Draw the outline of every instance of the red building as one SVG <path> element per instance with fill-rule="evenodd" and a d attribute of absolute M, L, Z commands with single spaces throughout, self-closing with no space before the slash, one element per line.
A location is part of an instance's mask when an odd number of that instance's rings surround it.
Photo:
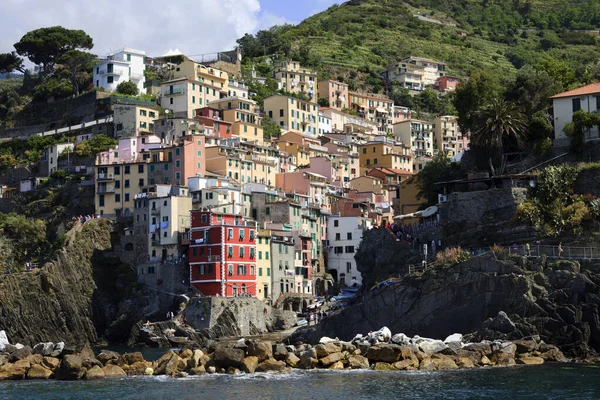
<path fill-rule="evenodd" d="M 196 210 L 191 212 L 191 233 L 189 251 L 190 279 L 191 284 L 203 294 L 207 296 L 222 296 L 229 297 L 247 294 L 256 297 L 256 222 L 235 215 Z"/>
<path fill-rule="evenodd" d="M 196 114 L 195 119 L 201 122 L 206 126 L 214 128 L 214 133 L 220 137 L 220 138 L 227 139 L 232 137 L 231 129 L 232 123 L 223 120 L 222 110 L 210 107 L 203 107 L 195 110 Z"/>
<path fill-rule="evenodd" d="M 443 77 L 438 78 L 435 85 L 440 92 L 454 91 L 459 83 L 461 79 L 457 77 L 445 76 Z"/>

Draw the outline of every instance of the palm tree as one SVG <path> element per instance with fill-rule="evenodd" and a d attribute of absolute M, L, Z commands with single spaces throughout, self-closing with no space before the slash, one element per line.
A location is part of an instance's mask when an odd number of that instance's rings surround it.
<path fill-rule="evenodd" d="M 472 143 L 476 146 L 487 149 L 490 155 L 496 153 L 502 158 L 506 139 L 512 138 L 516 140 L 518 144 L 522 143 L 526 138 L 527 132 L 527 123 L 525 117 L 514 103 L 507 102 L 500 98 L 495 98 L 492 102 L 474 113 L 472 135 Z M 490 158 L 490 167 L 494 170 L 491 156 Z"/>

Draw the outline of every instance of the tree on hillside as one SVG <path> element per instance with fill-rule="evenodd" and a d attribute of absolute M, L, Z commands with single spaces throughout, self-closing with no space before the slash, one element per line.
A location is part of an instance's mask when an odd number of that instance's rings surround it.
<path fill-rule="evenodd" d="M 71 30 L 58 25 L 53 27 L 43 28 L 34 30 L 25 34 L 14 46 L 18 54 L 29 59 L 30 61 L 39 66 L 41 75 L 44 76 L 50 75 L 54 70 L 61 57 L 70 50 L 83 49 L 91 49 L 93 46 L 93 39 L 82 30 Z"/>
<path fill-rule="evenodd" d="M 104 134 L 99 134 L 88 140 L 80 142 L 74 149 L 75 154 L 81 157 L 87 157 L 94 156 L 99 153 L 103 152 L 115 147 L 118 143 L 116 139 L 110 137 Z"/>
<path fill-rule="evenodd" d="M 490 157 L 489 161 L 492 171 L 494 170 L 492 158 L 495 154 L 502 157 L 504 149 L 510 138 L 515 139 L 518 145 L 525 140 L 527 133 L 527 120 L 514 103 L 507 102 L 500 98 L 496 98 L 486 106 L 474 114 L 473 118 L 471 142 L 476 146 L 487 150 Z"/>
<path fill-rule="evenodd" d="M 137 96 L 139 92 L 138 88 L 133 82 L 129 81 L 125 81 L 118 84 L 116 90 L 117 93 L 134 96 Z"/>
<path fill-rule="evenodd" d="M 12 72 L 17 71 L 24 73 L 25 69 L 23 65 L 23 60 L 15 54 L 15 51 L 10 53 L 6 53 L 0 54 L 0 73 L 8 73 Z"/>
<path fill-rule="evenodd" d="M 509 91 L 509 100 L 514 100 L 521 108 L 526 116 L 530 116 L 538 111 L 547 109 L 551 106 L 550 96 L 557 94 L 562 90 L 560 83 L 557 83 L 545 70 L 539 70 L 527 65 L 518 71 L 515 81 Z"/>
<path fill-rule="evenodd" d="M 550 56 L 546 56 L 536 64 L 535 69 L 546 72 L 551 78 L 561 86 L 560 90 L 568 90 L 577 80 L 575 72 L 571 68 L 565 61 L 556 59 Z"/>
<path fill-rule="evenodd" d="M 330 107 L 330 103 L 328 99 L 324 98 L 319 98 L 318 101 L 319 106 L 322 107 Z"/>
<path fill-rule="evenodd" d="M 85 85 L 85 82 L 91 80 L 91 73 L 93 68 L 93 64 L 96 57 L 94 54 L 89 53 L 78 50 L 69 50 L 57 60 L 68 75 L 75 92 L 75 95 L 79 95 L 81 85 Z"/>
<path fill-rule="evenodd" d="M 434 183 L 451 179 L 459 179 L 461 174 L 459 164 L 451 161 L 447 154 L 443 152 L 439 152 L 434 156 L 432 161 L 426 163 L 422 170 L 416 176 L 415 185 L 419 191 L 417 195 L 418 199 L 426 199 L 428 205 L 435 205 L 438 201 L 438 194 L 441 193 L 442 187 Z"/>
<path fill-rule="evenodd" d="M 458 115 L 460 128 L 463 133 L 465 133 L 473 130 L 474 116 L 476 112 L 494 99 L 499 97 L 502 91 L 502 87 L 496 74 L 486 70 L 478 70 L 473 72 L 467 81 L 461 81 L 454 93 L 453 103 Z"/>
<path fill-rule="evenodd" d="M 281 134 L 281 129 L 277 123 L 272 120 L 267 116 L 266 116 L 261 119 L 261 124 L 263 128 L 264 136 L 265 139 L 278 138 Z"/>

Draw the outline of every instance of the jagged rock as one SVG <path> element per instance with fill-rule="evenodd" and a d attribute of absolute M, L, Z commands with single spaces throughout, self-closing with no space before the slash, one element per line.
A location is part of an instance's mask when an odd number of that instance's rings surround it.
<path fill-rule="evenodd" d="M 280 361 L 285 361 L 286 357 L 287 357 L 288 351 L 284 344 L 274 344 L 272 350 L 273 354 L 273 358 Z"/>
<path fill-rule="evenodd" d="M 106 377 L 102 368 L 98 366 L 95 366 L 89 370 L 85 373 L 84 379 L 89 380 L 96 380 L 103 379 Z"/>
<path fill-rule="evenodd" d="M 33 354 L 24 359 L 27 361 L 32 365 L 42 365 L 43 363 L 43 356 L 42 356 L 39 354 Z"/>
<path fill-rule="evenodd" d="M 377 362 L 394 363 L 400 360 L 402 353 L 402 347 L 394 344 L 378 344 L 371 347 L 368 351 L 366 355 L 370 362 Z"/>
<path fill-rule="evenodd" d="M 471 358 L 467 357 L 460 357 L 456 359 L 456 363 L 459 368 L 466 369 L 470 369 L 475 368 L 475 365 Z"/>
<path fill-rule="evenodd" d="M 38 343 L 38 344 L 34 346 L 33 351 L 34 354 L 38 354 L 44 356 L 50 356 L 52 353 L 54 349 L 54 343 L 50 342 L 45 342 L 47 343 Z"/>
<path fill-rule="evenodd" d="M 145 375 L 145 372 L 152 364 L 145 361 L 138 361 L 130 365 L 126 372 L 128 374 L 126 375 L 135 376 L 140 376 Z"/>
<path fill-rule="evenodd" d="M 289 352 L 286 357 L 285 361 L 288 366 L 293 368 L 297 367 L 300 361 L 300 357 L 299 359 L 293 352 Z"/>
<path fill-rule="evenodd" d="M 517 364 L 534 365 L 544 364 L 544 359 L 540 357 L 521 357 L 516 360 Z"/>
<path fill-rule="evenodd" d="M 206 368 L 207 373 L 212 374 L 216 373 L 217 371 L 216 367 L 214 366 L 210 366 Z"/>
<path fill-rule="evenodd" d="M 349 342 L 340 342 L 339 344 L 341 345 L 342 349 L 342 351 L 350 353 L 352 353 L 357 350 L 357 347 L 353 344 Z"/>
<path fill-rule="evenodd" d="M 419 349 L 426 354 L 430 354 L 429 355 L 441 352 L 447 349 L 449 347 L 440 340 L 425 340 L 417 344 Z"/>
<path fill-rule="evenodd" d="M 485 366 L 487 365 L 491 365 L 492 363 L 490 359 L 485 355 L 482 355 L 480 360 L 479 362 L 480 364 Z"/>
<path fill-rule="evenodd" d="M 9 358 L 8 355 L 1 355 L 0 353 L 0 367 L 1 367 L 9 362 L 8 359 Z"/>
<path fill-rule="evenodd" d="M 60 360 L 56 358 L 52 357 L 44 357 L 43 360 L 43 365 L 47 368 L 53 370 L 53 371 L 60 366 Z"/>
<path fill-rule="evenodd" d="M 300 362 L 298 363 L 298 367 L 304 369 L 312 369 L 316 368 L 318 364 L 318 360 L 316 356 L 316 352 L 314 348 L 306 351 L 301 354 L 300 358 Z"/>
<path fill-rule="evenodd" d="M 504 311 L 500 311 L 496 317 L 492 319 L 491 318 L 485 321 L 483 325 L 488 329 L 496 331 L 507 334 L 515 331 L 516 327 L 515 325 Z"/>
<path fill-rule="evenodd" d="M 499 347 L 498 352 L 509 355 L 514 358 L 515 355 L 517 350 L 517 346 L 513 343 L 509 342 L 502 342 Z"/>
<path fill-rule="evenodd" d="M 52 357 L 59 357 L 62 353 L 64 349 L 65 345 L 64 342 L 57 342 L 59 343 L 55 343 L 54 348 L 51 354 L 49 355 Z"/>
<path fill-rule="evenodd" d="M 202 358 L 204 354 L 201 350 L 197 349 L 193 351 L 192 355 L 189 359 L 188 364 L 188 369 L 193 369 L 202 366 Z"/>
<path fill-rule="evenodd" d="M 259 364 L 259 360 L 258 357 L 254 356 L 247 356 L 249 357 L 245 357 L 242 361 L 242 365 L 241 369 L 243 372 L 251 374 L 255 372 Z"/>
<path fill-rule="evenodd" d="M 0 330 L 0 346 L 4 346 L 10 344 L 9 340 L 8 340 L 6 332 L 4 330 Z"/>
<path fill-rule="evenodd" d="M 98 356 L 97 357 L 97 358 L 104 366 L 108 361 L 113 360 L 118 360 L 120 357 L 119 353 L 112 351 L 106 350 L 102 350 Z"/>
<path fill-rule="evenodd" d="M 527 353 L 537 350 L 538 346 L 538 344 L 533 340 L 517 340 L 513 342 L 516 346 L 516 352 L 520 354 Z"/>
<path fill-rule="evenodd" d="M 391 371 L 394 369 L 392 365 L 390 363 L 382 362 L 376 362 L 373 369 L 377 371 Z"/>
<path fill-rule="evenodd" d="M 340 341 L 339 340 L 338 338 L 332 339 L 334 338 L 327 337 L 323 337 L 319 340 L 319 344 L 326 344 L 336 342 Z"/>
<path fill-rule="evenodd" d="M 468 359 L 470 360 L 472 364 L 479 364 L 480 361 L 482 356 L 479 352 L 470 351 L 463 349 L 459 349 L 456 353 L 455 359 L 457 360 L 457 365 L 460 359 L 461 360 Z M 463 361 L 463 363 L 467 363 L 465 362 Z"/>
<path fill-rule="evenodd" d="M 555 346 L 544 345 L 540 345 L 539 352 L 540 352 L 539 357 L 547 361 L 567 362 L 567 359 L 559 349 Z"/>
<path fill-rule="evenodd" d="M 339 352 L 337 353 L 333 353 L 319 360 L 320 364 L 326 367 L 337 362 L 342 360 L 345 359 L 344 354 Z"/>
<path fill-rule="evenodd" d="M 491 356 L 490 361 L 494 364 L 500 366 L 511 366 L 516 365 L 516 363 L 513 356 L 507 353 L 495 353 Z"/>
<path fill-rule="evenodd" d="M 69 354 L 64 356 L 61 362 L 59 368 L 55 372 L 56 379 L 63 380 L 75 380 L 80 379 L 83 375 L 85 371 L 83 370 L 81 357 L 75 354 Z"/>
<path fill-rule="evenodd" d="M 445 344 L 456 342 L 462 342 L 463 340 L 463 335 L 459 333 L 454 333 L 456 334 L 449 335 L 444 341 Z"/>
<path fill-rule="evenodd" d="M 82 367 L 86 369 L 90 369 L 94 366 L 98 366 L 102 368 L 104 366 L 103 365 L 100 361 L 95 358 L 86 358 L 82 360 Z"/>
<path fill-rule="evenodd" d="M 337 344 L 333 343 L 327 343 L 325 344 L 319 344 L 315 346 L 316 356 L 319 358 L 323 358 L 329 355 L 330 354 L 337 353 L 342 351 L 342 347 Z"/>
<path fill-rule="evenodd" d="M 256 341 L 250 341 L 246 344 L 248 345 L 247 354 L 250 356 L 256 356 L 260 362 L 269 359 L 272 355 L 272 350 L 273 348 L 272 343 L 268 342 Z"/>
<path fill-rule="evenodd" d="M 372 345 L 368 342 L 359 342 L 355 344 L 358 346 L 358 347 L 362 355 L 364 355 L 368 353 L 368 351 L 371 346 Z"/>
<path fill-rule="evenodd" d="M 0 375 L 0 380 L 8 379 L 11 380 L 20 380 L 24 379 L 27 373 L 31 366 L 26 360 L 21 360 L 14 363 L 3 366 Z"/>
<path fill-rule="evenodd" d="M 9 360 L 10 362 L 14 362 L 25 359 L 34 353 L 31 347 L 27 346 L 24 346 L 20 348 L 16 348 L 10 355 Z"/>
<path fill-rule="evenodd" d="M 123 378 L 127 376 L 127 375 L 123 369 L 117 365 L 107 364 L 102 369 L 103 372 L 106 378 Z"/>
<path fill-rule="evenodd" d="M 342 361 L 339 361 L 331 365 L 328 369 L 333 370 L 342 370 L 344 369 L 344 365 Z"/>
<path fill-rule="evenodd" d="M 421 361 L 419 368 L 421 370 L 428 371 L 432 371 L 437 369 L 437 364 L 435 361 L 430 358 L 426 358 Z"/>
<path fill-rule="evenodd" d="M 352 355 L 348 357 L 348 364 L 351 369 L 369 369 L 370 367 L 369 360 L 365 357 L 358 355 Z"/>
<path fill-rule="evenodd" d="M 269 358 L 259 364 L 256 370 L 259 372 L 269 372 L 273 371 L 278 372 L 284 371 L 286 367 L 286 363 L 281 361 L 278 361 L 272 358 Z"/>
<path fill-rule="evenodd" d="M 419 366 L 419 362 L 416 363 L 416 367 L 415 365 L 411 359 L 406 359 L 397 362 L 393 364 L 393 368 L 396 370 L 412 370 Z"/>
<path fill-rule="evenodd" d="M 458 367 L 454 361 L 449 357 L 445 355 L 441 354 L 436 354 L 432 355 L 431 359 L 436 365 L 436 369 L 438 370 L 457 369 Z"/>
<path fill-rule="evenodd" d="M 387 343 L 391 340 L 392 336 L 390 329 L 385 326 L 380 329 L 379 330 L 374 332 L 370 332 L 368 335 L 368 341 L 374 344 L 379 342 L 380 343 Z"/>
<path fill-rule="evenodd" d="M 190 370 L 190 375 L 203 375 L 207 373 L 207 372 L 204 366 L 198 366 L 200 367 L 196 367 Z"/>
<path fill-rule="evenodd" d="M 492 354 L 492 349 L 490 344 L 484 343 L 468 343 L 462 348 L 465 350 L 479 353 L 480 354 L 488 356 Z"/>
<path fill-rule="evenodd" d="M 241 349 L 245 351 L 247 350 L 248 346 L 245 339 L 241 338 L 243 339 L 239 339 L 233 347 L 233 348 L 237 349 Z"/>
<path fill-rule="evenodd" d="M 192 357 L 193 353 L 194 352 L 190 349 L 185 349 L 180 351 L 179 357 L 183 359 L 187 359 L 191 357 Z"/>
<path fill-rule="evenodd" d="M 401 333 L 394 335 L 391 339 L 393 343 L 402 346 L 406 346 L 410 344 L 411 342 L 409 337 L 402 333 Z"/>
<path fill-rule="evenodd" d="M 242 366 L 242 361 L 245 356 L 244 351 L 240 349 L 227 348 L 223 347 L 218 347 L 215 351 L 213 357 L 213 361 L 216 367 L 225 368 L 232 366 L 238 368 Z"/>
<path fill-rule="evenodd" d="M 121 359 L 125 365 L 131 365 L 138 362 L 143 362 L 145 361 L 143 355 L 139 352 L 135 352 L 133 353 L 126 353 L 121 356 Z"/>

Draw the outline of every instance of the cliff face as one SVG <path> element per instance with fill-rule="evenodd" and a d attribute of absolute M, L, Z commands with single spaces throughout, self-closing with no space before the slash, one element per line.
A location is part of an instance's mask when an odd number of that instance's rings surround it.
<path fill-rule="evenodd" d="M 56 342 L 63 341 L 69 343 L 95 343 L 98 339 L 93 316 L 93 299 L 96 288 L 93 260 L 102 251 L 111 247 L 110 235 L 111 227 L 108 220 L 92 220 L 82 226 L 78 225 L 68 234 L 69 239 L 65 248 L 58 253 L 56 260 L 46 265 L 36 272 L 2 276 L 0 283 L 0 329 L 7 332 L 10 341 L 33 345 L 38 342 L 52 341 Z"/>
<path fill-rule="evenodd" d="M 486 338 L 518 339 L 525 336 L 539 334 L 545 342 L 557 345 L 572 355 L 588 355 L 600 349 L 600 322 L 598 308 L 600 301 L 600 276 L 593 265 L 587 267 L 582 271 L 579 263 L 566 261 L 549 263 L 544 259 L 526 261 L 522 258 L 498 259 L 491 253 L 472 259 L 460 265 L 428 271 L 421 276 L 407 276 L 395 285 L 368 292 L 354 304 L 338 314 L 324 319 L 317 330 L 303 334 L 307 340 L 327 336 L 348 340 L 358 333 L 364 333 L 387 326 L 394 332 L 438 338 L 443 338 L 456 332 L 467 333 L 477 331 L 473 336 L 479 340 Z M 499 311 L 505 311 L 516 325 L 513 330 L 500 333 L 489 329 L 489 322 L 485 324 L 486 319 L 495 317 Z"/>

